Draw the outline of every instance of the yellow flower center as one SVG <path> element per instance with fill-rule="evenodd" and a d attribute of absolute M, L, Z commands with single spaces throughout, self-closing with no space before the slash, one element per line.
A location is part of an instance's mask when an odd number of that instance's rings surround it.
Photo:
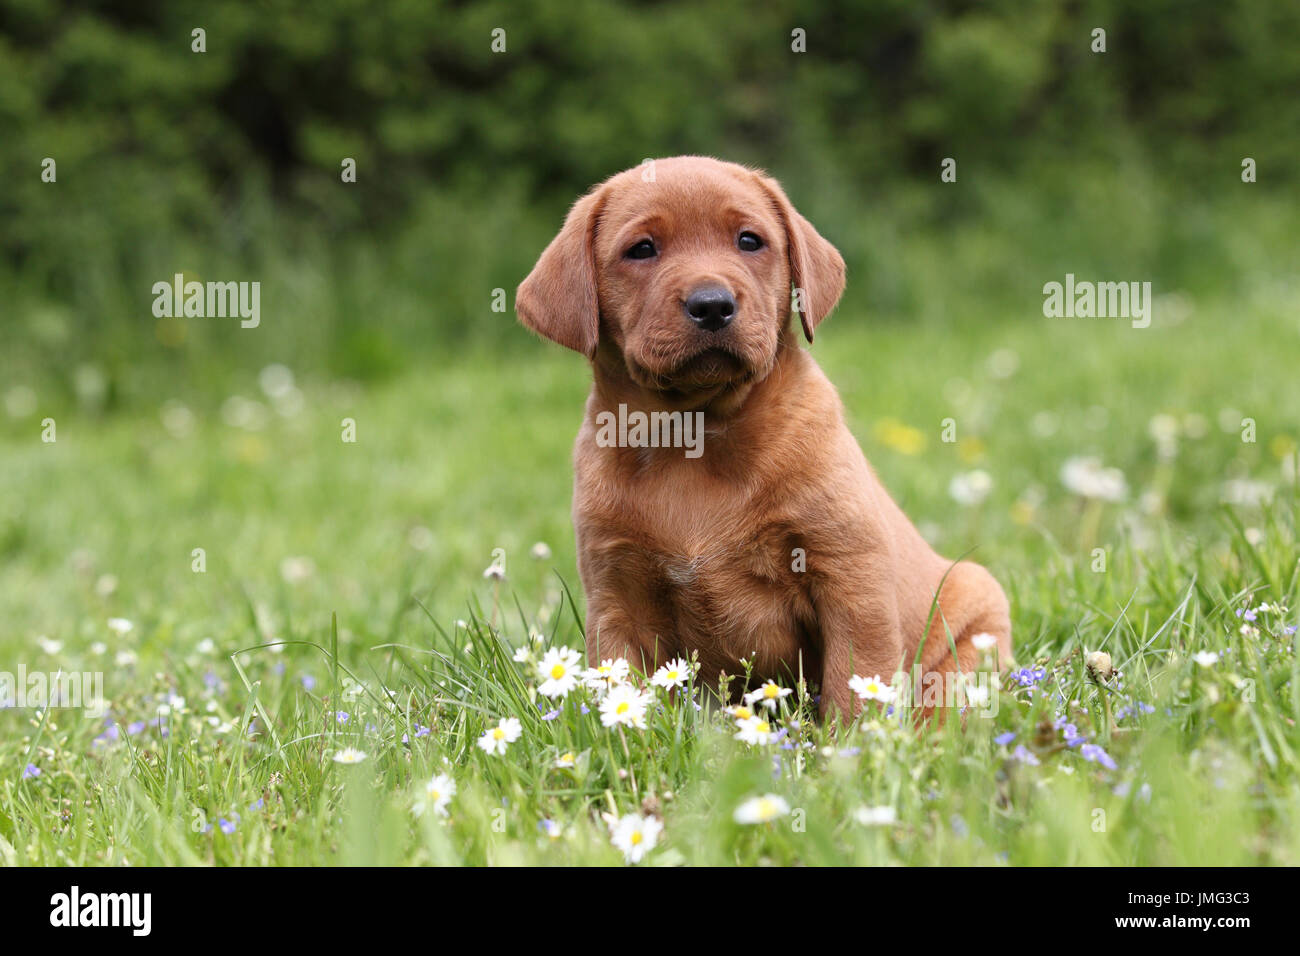
<path fill-rule="evenodd" d="M 559 679 L 563 677 L 565 673 L 565 667 L 561 664 L 555 664 L 551 670 L 551 677 L 554 679 Z"/>
<path fill-rule="evenodd" d="M 667 679 L 674 681 L 678 679 L 678 673 L 675 669 L 667 672 Z"/>
<path fill-rule="evenodd" d="M 769 818 L 775 814 L 775 808 L 771 801 L 767 799 L 760 799 L 758 807 L 758 813 L 761 818 Z"/>
<path fill-rule="evenodd" d="M 767 684 L 764 689 L 765 697 L 769 699 L 780 697 L 780 688 L 774 684 Z"/>
<path fill-rule="evenodd" d="M 616 712 L 617 714 L 621 715 L 625 713 L 630 709 L 630 705 L 626 702 L 621 702 L 617 705 Z"/>
<path fill-rule="evenodd" d="M 761 734 L 766 734 L 770 732 L 770 726 L 768 722 L 764 721 L 760 721 L 755 726 L 755 731 Z"/>
<path fill-rule="evenodd" d="M 637 845 L 643 842 L 643 834 L 638 830 L 631 833 L 630 841 L 633 845 Z"/>
<path fill-rule="evenodd" d="M 747 707 L 737 707 L 734 715 L 741 720 L 748 720 L 752 715 L 752 711 Z"/>
<path fill-rule="evenodd" d="M 493 730 L 493 738 L 496 740 L 502 740 L 505 736 L 505 732 L 499 727 Z"/>

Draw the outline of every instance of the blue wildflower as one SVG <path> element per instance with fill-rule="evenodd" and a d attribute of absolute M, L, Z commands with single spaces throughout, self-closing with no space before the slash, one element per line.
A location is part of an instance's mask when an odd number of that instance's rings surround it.
<path fill-rule="evenodd" d="M 1036 766 L 1040 765 L 1040 761 L 1034 753 L 1030 751 L 1022 744 L 1017 746 L 1011 755 L 1011 759 L 1032 766 Z"/>
<path fill-rule="evenodd" d="M 1024 668 L 1013 673 L 1012 676 L 1021 687 L 1029 687 L 1034 685 L 1043 680 L 1046 676 L 1046 669 L 1043 667 L 1035 668 Z"/>
<path fill-rule="evenodd" d="M 1008 731 L 993 738 L 995 744 L 1001 746 L 1005 746 L 1010 743 L 1016 738 L 1017 733 Z"/>
<path fill-rule="evenodd" d="M 32 763 L 28 763 L 23 772 L 21 779 L 27 779 L 39 777 L 41 775 L 42 771 Z"/>
<path fill-rule="evenodd" d="M 1108 769 L 1117 769 L 1117 764 L 1106 752 L 1103 748 L 1095 744 L 1084 744 L 1080 752 L 1085 759 L 1091 762 L 1095 762 L 1100 764 Z"/>

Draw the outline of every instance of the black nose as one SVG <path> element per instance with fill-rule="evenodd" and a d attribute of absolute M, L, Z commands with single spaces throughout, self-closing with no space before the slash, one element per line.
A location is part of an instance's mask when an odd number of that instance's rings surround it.
<path fill-rule="evenodd" d="M 734 298 L 730 292 L 719 286 L 705 286 L 692 291 L 685 301 L 685 309 L 689 317 L 704 331 L 717 331 L 727 326 L 735 315 L 736 305 Z"/>

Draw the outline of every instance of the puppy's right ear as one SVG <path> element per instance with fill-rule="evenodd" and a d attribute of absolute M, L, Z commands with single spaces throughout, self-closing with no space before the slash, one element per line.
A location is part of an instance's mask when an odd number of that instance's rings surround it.
<path fill-rule="evenodd" d="M 601 193 L 597 191 L 582 197 L 572 207 L 560 232 L 545 249 L 531 272 L 518 287 L 516 294 L 516 311 L 523 324 L 535 332 L 591 358 L 595 353 L 598 335 L 599 313 L 593 243 Z"/>

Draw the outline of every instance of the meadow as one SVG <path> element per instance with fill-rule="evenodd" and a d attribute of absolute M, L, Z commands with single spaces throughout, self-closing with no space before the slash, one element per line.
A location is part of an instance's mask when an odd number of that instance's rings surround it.
<path fill-rule="evenodd" d="M 1300 860 L 1296 450 L 1300 424 L 1294 245 L 1281 209 L 1233 204 L 1165 223 L 1165 243 L 1224 227 L 1216 247 L 1179 246 L 1148 329 L 1124 320 L 1045 318 L 1041 285 L 1072 272 L 1127 278 L 1108 260 L 1099 219 L 1020 234 L 1014 208 L 999 226 L 908 233 L 892 215 L 835 237 L 897 268 L 850 273 L 850 295 L 819 331 L 813 353 L 840 389 L 849 423 L 886 485 L 942 554 L 973 557 L 994 570 L 1011 596 L 1017 662 L 986 706 L 918 732 L 905 712 L 871 699 L 854 725 L 831 729 L 816 720 L 810 688 L 791 685 L 758 731 L 691 685 L 669 690 L 633 676 L 632 722 L 604 725 L 599 689 L 582 682 L 545 683 L 557 661 L 573 676 L 587 666 L 560 650 L 582 647 L 582 602 L 569 519 L 570 449 L 590 375 L 579 357 L 530 338 L 482 292 L 430 299 L 469 327 L 385 364 L 383 375 L 358 371 L 351 331 L 333 363 L 303 330 L 330 319 L 321 303 L 393 296 L 407 322 L 420 295 L 413 248 L 392 248 L 376 268 L 305 271 L 269 258 L 254 274 L 272 289 L 294 288 L 254 331 L 183 319 L 190 343 L 166 353 L 139 288 L 141 362 L 119 328 L 68 368 L 10 367 L 0 397 L 0 672 L 102 672 L 107 714 L 62 707 L 0 709 L 0 862 L 23 865 L 686 864 L 1296 865 Z M 1085 658 L 1106 652 L 1115 673 L 1090 676 Z M 496 232 L 490 220 L 464 244 L 483 250 Z M 1136 215 L 1116 244 L 1140 242 Z"/>

